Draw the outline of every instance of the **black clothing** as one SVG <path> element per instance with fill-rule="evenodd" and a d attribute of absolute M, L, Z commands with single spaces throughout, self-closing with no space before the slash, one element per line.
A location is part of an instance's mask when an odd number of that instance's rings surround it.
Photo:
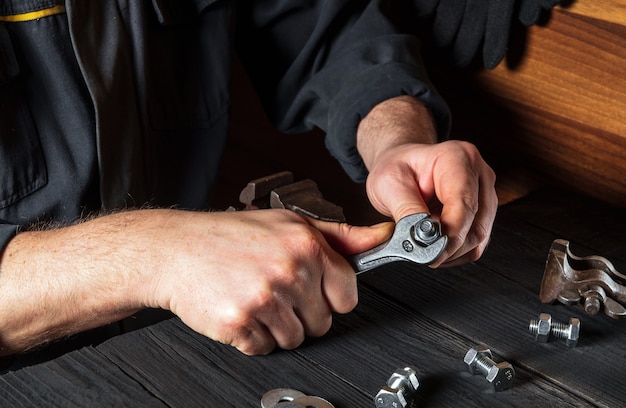
<path fill-rule="evenodd" d="M 420 59 L 418 38 L 398 32 L 390 15 L 390 0 L 263 0 L 247 1 L 213 0 L 93 1 L 65 0 L 63 12 L 35 19 L 14 17 L 64 4 L 59 0 L 0 0 L 0 249 L 20 227 L 40 221 L 71 221 L 90 211 L 146 204 L 198 209 L 207 207 L 227 132 L 231 51 L 235 47 L 258 90 L 267 112 L 281 130 L 294 133 L 318 127 L 327 132 L 326 146 L 353 179 L 364 182 L 366 171 L 354 145 L 357 124 L 376 103 L 403 94 L 417 96 L 432 110 L 440 135 L 446 136 L 450 122 L 446 105 L 429 84 Z"/>
<path fill-rule="evenodd" d="M 452 63 L 457 66 L 464 67 L 470 64 L 476 57 L 480 58 L 483 66 L 490 69 L 495 68 L 502 60 L 506 54 L 510 33 L 516 21 L 527 27 L 537 23 L 543 11 L 549 10 L 558 4 L 563 0 L 412 0 L 400 5 L 403 9 L 400 13 L 413 28 L 413 32 L 417 32 L 430 40 L 436 48 L 449 49 Z"/>

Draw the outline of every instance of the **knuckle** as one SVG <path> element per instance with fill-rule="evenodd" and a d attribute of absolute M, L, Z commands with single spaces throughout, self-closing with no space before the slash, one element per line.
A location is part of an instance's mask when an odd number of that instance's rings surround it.
<path fill-rule="evenodd" d="M 330 329 L 332 325 L 332 315 L 329 313 L 325 318 L 321 318 L 316 326 L 308 329 L 306 334 L 313 337 L 318 337 L 322 336 L 327 333 Z"/>
<path fill-rule="evenodd" d="M 304 334 L 300 333 L 295 333 L 282 341 L 280 345 L 281 348 L 287 350 L 291 350 L 296 348 L 301 345 L 304 340 Z"/>
<path fill-rule="evenodd" d="M 358 296 L 357 291 L 353 291 L 351 290 L 344 294 L 340 300 L 336 302 L 335 306 L 335 310 L 339 313 L 347 313 L 353 310 L 357 306 L 358 302 Z"/>
<path fill-rule="evenodd" d="M 250 313 L 241 308 L 232 308 L 225 313 L 222 320 L 224 329 L 225 332 L 230 333 L 233 339 L 243 339 L 249 337 L 251 333 L 251 329 L 249 327 L 252 317 Z"/>
<path fill-rule="evenodd" d="M 479 245 L 483 245 L 489 240 L 490 236 L 490 230 L 487 226 L 480 222 L 474 223 L 472 234 L 474 237 L 475 242 Z"/>
<path fill-rule="evenodd" d="M 298 249 L 302 250 L 305 254 L 317 254 L 322 251 L 322 247 L 319 236 L 312 228 L 309 227 L 300 229 L 298 233 L 294 235 L 293 239 Z"/>
<path fill-rule="evenodd" d="M 465 190 L 467 191 L 462 192 L 460 196 L 462 202 L 465 209 L 469 214 L 473 216 L 477 214 L 479 210 L 479 203 L 476 191 Z"/>
<path fill-rule="evenodd" d="M 272 352 L 275 347 L 275 345 L 268 342 L 264 342 L 262 343 L 250 341 L 246 341 L 239 344 L 234 345 L 238 350 L 244 354 L 251 356 L 256 355 L 266 355 Z"/>
<path fill-rule="evenodd" d="M 482 251 L 480 248 L 476 247 L 477 248 L 473 248 L 467 255 L 467 258 L 469 262 L 474 262 L 478 260 L 481 256 L 482 255 Z"/>

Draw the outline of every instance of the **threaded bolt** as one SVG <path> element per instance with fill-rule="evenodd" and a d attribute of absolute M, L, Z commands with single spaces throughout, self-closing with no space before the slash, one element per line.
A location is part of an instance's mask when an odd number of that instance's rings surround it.
<path fill-rule="evenodd" d="M 512 365 L 506 361 L 497 363 L 493 359 L 492 353 L 489 349 L 479 350 L 472 348 L 466 353 L 464 360 L 470 373 L 474 374 L 480 374 L 484 375 L 487 381 L 491 383 L 495 391 L 501 391 L 510 388 L 515 377 L 515 371 Z"/>
<path fill-rule="evenodd" d="M 589 297 L 585 297 L 584 305 L 584 309 L 587 314 L 592 315 L 596 315 L 600 310 L 602 306 L 602 304 L 599 297 L 595 296 L 587 296 Z"/>
<path fill-rule="evenodd" d="M 409 367 L 405 367 L 395 371 L 387 381 L 386 386 L 382 387 L 375 397 L 374 400 L 377 408 L 404 408 L 408 406 L 419 386 L 419 382 L 415 370 Z"/>
<path fill-rule="evenodd" d="M 536 340 L 540 342 L 547 342 L 549 336 L 551 335 L 556 338 L 565 339 L 566 347 L 573 348 L 577 345 L 580 329 L 580 320 L 576 318 L 571 318 L 568 324 L 557 322 L 553 322 L 551 316 L 543 312 L 540 316 L 539 320 L 531 320 L 529 326 L 530 332 L 536 335 Z"/>
<path fill-rule="evenodd" d="M 414 226 L 414 230 L 413 232 L 415 239 L 419 242 L 423 242 L 429 244 L 433 242 L 438 239 L 441 235 L 440 224 L 436 221 L 429 218 L 425 218 Z"/>

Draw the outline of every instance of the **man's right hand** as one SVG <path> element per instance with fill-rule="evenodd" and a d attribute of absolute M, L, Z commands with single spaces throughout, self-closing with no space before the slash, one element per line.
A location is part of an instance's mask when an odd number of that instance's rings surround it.
<path fill-rule="evenodd" d="M 276 348 L 291 349 L 300 345 L 306 336 L 321 336 L 330 329 L 333 312 L 347 313 L 355 307 L 358 298 L 355 272 L 343 256 L 366 250 L 389 238 L 394 227 L 389 223 L 376 227 L 355 227 L 345 224 L 317 221 L 286 210 L 261 210 L 255 211 L 212 213 L 206 215 L 204 222 L 188 220 L 183 229 L 176 218 L 166 221 L 164 226 L 169 235 L 170 243 L 168 262 L 164 267 L 164 277 L 155 288 L 155 306 L 171 310 L 193 329 L 211 338 L 236 347 L 245 354 L 265 354 Z M 195 219 L 196 214 L 187 215 Z"/>
<path fill-rule="evenodd" d="M 25 232 L 17 235 L 6 248 L 0 259 L 0 328 L 3 354 L 9 354 L 63 336 L 118 320 L 146 307 L 170 309 L 193 329 L 220 342 L 232 345 L 247 354 L 265 354 L 277 347 L 288 349 L 298 346 L 306 336 L 319 336 L 327 332 L 331 324 L 332 312 L 347 313 L 357 304 L 356 274 L 344 257 L 369 249 L 389 238 L 393 231 L 393 223 L 370 227 L 359 227 L 313 220 L 286 210 L 263 210 L 239 212 L 205 213 L 174 210 L 138 210 L 109 215 L 69 227 L 45 231 Z"/>

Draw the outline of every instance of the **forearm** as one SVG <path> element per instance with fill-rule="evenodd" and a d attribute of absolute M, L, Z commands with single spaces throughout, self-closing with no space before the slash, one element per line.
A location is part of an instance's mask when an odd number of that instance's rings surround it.
<path fill-rule="evenodd" d="M 46 342 L 121 319 L 146 306 L 140 299 L 147 297 L 144 292 L 150 288 L 150 283 L 144 272 L 156 267 L 154 257 L 143 249 L 150 246 L 145 240 L 154 221 L 142 211 L 133 211 L 106 216 L 65 228 L 24 232 L 19 234 L 9 242 L 0 259 L 0 354 L 5 355 L 21 351 Z"/>
<path fill-rule="evenodd" d="M 357 132 L 357 148 L 367 168 L 371 171 L 379 156 L 392 147 L 409 143 L 416 143 L 431 144 L 437 142 L 437 134 L 431 114 L 422 102 L 411 96 L 400 96 L 383 102 L 375 106 L 360 123 Z"/>

